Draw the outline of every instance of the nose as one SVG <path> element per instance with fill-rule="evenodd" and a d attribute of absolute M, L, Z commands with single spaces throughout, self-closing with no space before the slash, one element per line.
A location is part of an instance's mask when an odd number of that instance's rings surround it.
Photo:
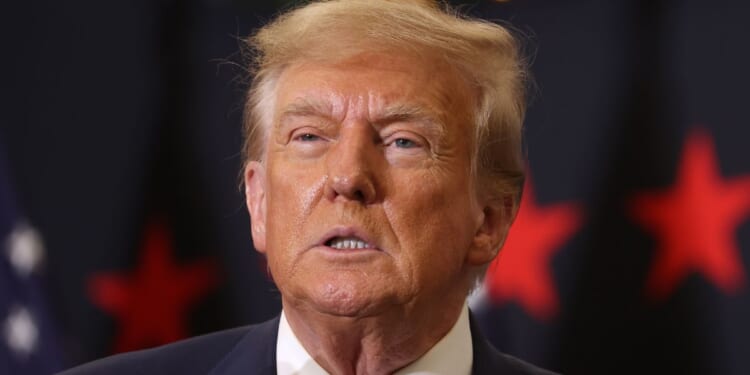
<path fill-rule="evenodd" d="M 335 144 L 330 148 L 326 159 L 328 174 L 326 197 L 332 201 L 339 199 L 359 202 L 365 204 L 373 203 L 377 198 L 376 176 L 378 172 L 377 160 L 378 147 L 375 141 L 374 131 L 368 124 L 357 124 L 343 129 Z"/>

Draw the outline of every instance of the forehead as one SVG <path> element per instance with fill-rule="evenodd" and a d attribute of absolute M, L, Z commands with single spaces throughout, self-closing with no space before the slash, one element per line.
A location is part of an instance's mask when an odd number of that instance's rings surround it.
<path fill-rule="evenodd" d="M 341 120 L 349 116 L 358 116 L 374 121 L 381 117 L 400 113 L 430 118 L 443 125 L 449 124 L 464 116 L 468 116 L 472 95 L 467 84 L 454 69 L 437 60 L 409 56 L 369 53 L 354 56 L 337 62 L 305 61 L 291 65 L 279 76 L 275 112 L 277 122 L 279 116 L 288 111 L 300 112 L 311 111 Z"/>

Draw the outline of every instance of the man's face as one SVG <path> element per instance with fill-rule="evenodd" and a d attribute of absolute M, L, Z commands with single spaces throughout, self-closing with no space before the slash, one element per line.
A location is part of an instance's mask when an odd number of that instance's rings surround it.
<path fill-rule="evenodd" d="M 308 63 L 291 66 L 280 76 L 272 127 L 269 131 L 265 164 L 251 163 L 245 175 L 256 249 L 265 253 L 274 279 L 283 296 L 284 303 L 329 314 L 349 316 L 367 316 L 420 303 L 439 305 L 441 299 L 465 295 L 470 283 L 470 269 L 493 259 L 495 249 L 477 245 L 485 218 L 484 208 L 477 198 L 470 170 L 473 127 L 467 120 L 472 93 L 458 75 L 436 63 L 380 54 L 366 54 L 336 64 Z"/>

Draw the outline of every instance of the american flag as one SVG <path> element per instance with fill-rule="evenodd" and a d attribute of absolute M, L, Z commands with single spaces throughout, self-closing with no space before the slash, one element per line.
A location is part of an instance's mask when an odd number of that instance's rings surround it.
<path fill-rule="evenodd" d="M 14 197 L 4 160 L 0 159 L 0 323 L 0 374 L 21 374 L 25 375 L 48 374 L 61 369 L 61 363 L 53 332 L 52 322 L 46 311 L 45 300 L 41 287 L 41 274 L 44 257 L 44 249 L 40 234 L 27 222 L 23 219 Z M 4 155 L 1 148 L 0 156 Z"/>

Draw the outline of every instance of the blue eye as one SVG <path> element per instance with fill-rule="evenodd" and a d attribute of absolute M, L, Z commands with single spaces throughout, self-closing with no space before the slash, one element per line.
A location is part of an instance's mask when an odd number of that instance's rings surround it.
<path fill-rule="evenodd" d="M 417 145 L 414 141 L 404 138 L 397 138 L 394 142 L 395 146 L 399 148 L 412 148 L 417 147 Z"/>

